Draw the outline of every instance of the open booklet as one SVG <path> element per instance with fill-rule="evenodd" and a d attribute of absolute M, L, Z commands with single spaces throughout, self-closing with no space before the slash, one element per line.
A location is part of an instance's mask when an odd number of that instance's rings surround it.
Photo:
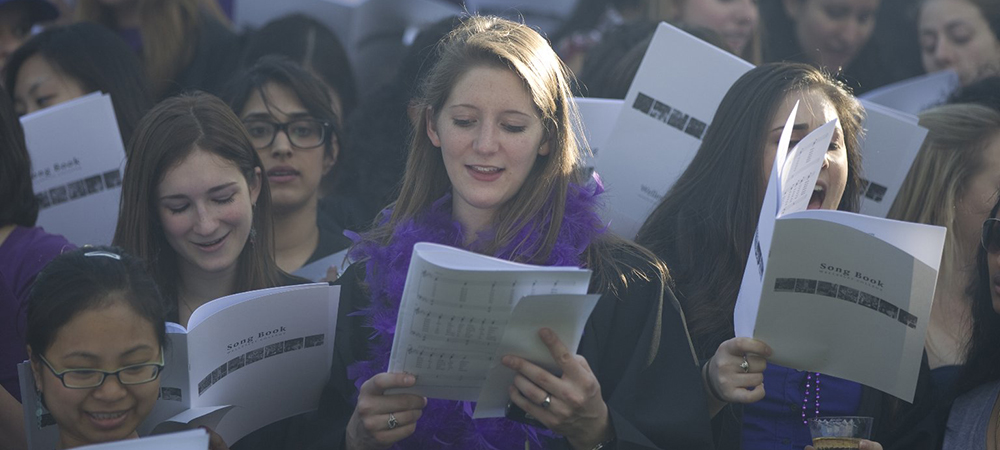
<path fill-rule="evenodd" d="M 477 402 L 474 418 L 502 417 L 508 401 L 507 389 L 513 382 L 514 373 L 500 363 L 502 356 L 509 354 L 522 357 L 557 374 L 559 368 L 537 334 L 541 327 L 551 328 L 571 352 L 577 350 L 584 326 L 600 296 L 587 294 L 592 272 L 575 267 L 554 267 L 520 264 L 437 244 L 417 243 L 414 248 L 401 301 L 388 372 L 406 372 L 416 376 L 416 385 L 410 388 L 395 390 L 435 398 Z"/>
<path fill-rule="evenodd" d="M 915 115 L 931 107 L 944 103 L 949 95 L 961 86 L 958 74 L 951 70 L 944 70 L 915 77 L 884 86 L 861 95 L 861 99 L 876 103 L 903 112 Z"/>
<path fill-rule="evenodd" d="M 126 156 L 110 95 L 96 92 L 23 116 L 20 120 L 24 130 L 26 144 L 32 163 L 32 179 L 34 192 L 39 204 L 38 225 L 45 228 L 47 232 L 62 235 L 75 244 L 107 245 L 111 243 L 117 221 L 123 168 Z"/>
<path fill-rule="evenodd" d="M 124 440 L 78 447 L 78 450 L 208 450 L 210 437 L 206 431 L 201 429 L 190 430 L 137 439 Z"/>
<path fill-rule="evenodd" d="M 924 342 L 945 236 L 945 228 L 826 210 L 806 210 L 836 125 L 836 120 L 817 128 L 788 152 L 791 129 L 799 105 L 795 105 L 781 136 L 734 313 L 735 335 L 763 340 L 774 350 L 769 361 L 790 368 L 819 372 L 865 384 L 909 402 L 913 400 Z"/>
<path fill-rule="evenodd" d="M 928 129 L 918 126 L 918 117 L 865 100 L 861 100 L 866 112 L 863 127 L 865 132 L 859 139 L 865 183 L 860 210 L 862 214 L 879 217 L 886 217 L 928 133 Z"/>
<path fill-rule="evenodd" d="M 140 435 L 170 432 L 202 425 L 211 427 L 229 444 L 262 427 L 279 420 L 316 409 L 322 389 L 328 379 L 332 360 L 340 288 L 326 283 L 316 283 L 250 291 L 216 299 L 197 308 L 190 317 L 187 329 L 171 322 L 167 324 L 168 345 L 165 349 L 165 367 L 160 376 L 160 395 L 151 413 L 139 428 Z M 52 449 L 58 434 L 54 422 L 37 399 L 29 365 L 26 361 L 18 367 L 30 449 Z"/>

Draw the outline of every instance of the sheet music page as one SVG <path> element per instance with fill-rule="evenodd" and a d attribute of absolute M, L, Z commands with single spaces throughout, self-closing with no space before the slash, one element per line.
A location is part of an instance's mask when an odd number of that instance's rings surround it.
<path fill-rule="evenodd" d="M 451 400 L 476 401 L 490 368 L 497 359 L 497 352 L 514 307 L 523 296 L 543 294 L 586 294 L 590 280 L 591 271 L 572 267 L 545 267 L 514 263 L 436 244 L 418 243 L 414 248 L 401 301 L 388 372 L 406 372 L 416 376 L 416 386 L 393 391 Z"/>
<path fill-rule="evenodd" d="M 807 209 L 811 197 L 825 157 L 839 120 L 834 119 L 812 131 L 804 138 L 789 152 L 782 168 L 779 217 L 789 213 Z"/>
<path fill-rule="evenodd" d="M 538 331 L 544 327 L 550 328 L 560 339 L 570 352 L 576 353 L 587 321 L 601 296 L 600 294 L 582 295 L 536 295 L 524 297 L 515 307 L 496 354 L 501 358 L 505 355 L 513 355 L 521 357 L 555 374 L 561 374 L 561 370 L 538 335 Z M 498 360 L 493 364 L 481 390 L 472 418 L 504 417 L 509 397 L 507 388 L 513 384 L 515 372 L 505 366 Z"/>
<path fill-rule="evenodd" d="M 76 245 L 110 245 L 116 226 L 125 156 L 125 152 L 110 96 L 99 92 L 91 94 L 23 116 L 20 120 L 24 130 L 26 144 L 32 163 L 32 180 L 35 195 L 39 202 L 39 213 L 37 224 L 50 233 L 60 234 Z"/>
<path fill-rule="evenodd" d="M 209 445 L 209 435 L 204 429 L 195 429 L 180 432 L 135 439 L 131 439 L 78 447 L 78 450 L 207 450 Z"/>
<path fill-rule="evenodd" d="M 863 126 L 865 133 L 859 138 L 866 185 L 862 195 L 860 213 L 877 217 L 886 217 L 917 155 L 928 132 L 926 128 L 919 126 L 917 117 L 868 101 L 863 100 L 862 103 L 866 109 L 866 117 Z"/>

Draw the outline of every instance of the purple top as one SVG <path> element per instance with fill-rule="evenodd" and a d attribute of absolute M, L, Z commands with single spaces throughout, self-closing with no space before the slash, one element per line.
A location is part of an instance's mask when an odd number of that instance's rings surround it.
<path fill-rule="evenodd" d="M 810 384 L 806 412 L 807 417 L 815 417 L 815 374 L 787 368 L 769 363 L 764 373 L 765 398 L 758 402 L 743 406 L 742 450 L 766 449 L 783 450 L 801 450 L 807 445 L 812 445 L 811 436 L 807 426 L 803 422 L 803 407 L 806 384 Z M 855 415 L 860 407 L 862 388 L 860 384 L 822 374 L 818 377 L 820 381 L 820 401 L 819 411 L 821 416 L 836 416 Z"/>
<path fill-rule="evenodd" d="M 36 276 L 47 263 L 63 252 L 76 248 L 60 235 L 47 234 L 41 227 L 28 228 L 17 226 L 0 245 L 0 385 L 20 401 L 20 391 L 16 365 L 27 358 L 25 347 L 25 332 L 27 313 L 27 299 L 30 288 Z"/>

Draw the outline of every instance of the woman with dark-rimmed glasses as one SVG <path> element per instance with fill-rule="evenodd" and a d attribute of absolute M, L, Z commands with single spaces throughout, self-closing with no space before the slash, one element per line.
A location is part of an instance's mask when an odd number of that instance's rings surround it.
<path fill-rule="evenodd" d="M 945 433 L 943 449 L 991 449 L 1000 448 L 1000 360 L 1000 221 L 997 217 L 1000 206 L 1000 200 L 993 207 L 988 218 L 983 222 L 981 244 L 976 259 L 976 272 L 969 290 L 972 300 L 971 308 L 972 330 L 964 367 L 956 386 L 957 397 L 952 405 Z"/>
<path fill-rule="evenodd" d="M 138 438 L 136 430 L 152 409 L 158 398 L 161 372 L 164 362 L 166 308 L 155 282 L 145 270 L 141 261 L 114 247 L 86 247 L 58 256 L 40 273 L 29 297 L 26 342 L 36 388 L 58 426 L 59 439 L 57 448 L 64 449 L 105 442 Z M 221 439 L 213 433 L 211 449 L 222 450 L 227 448 Z"/>
<path fill-rule="evenodd" d="M 352 242 L 345 237 L 339 221 L 330 214 L 319 210 L 319 197 L 330 193 L 340 146 L 336 124 L 340 123 L 332 109 L 327 91 L 320 80 L 290 60 L 279 57 L 269 56 L 262 59 L 233 83 L 228 102 L 243 122 L 265 166 L 265 173 L 271 188 L 275 236 L 275 257 L 279 268 L 291 273 L 307 264 L 347 248 Z"/>

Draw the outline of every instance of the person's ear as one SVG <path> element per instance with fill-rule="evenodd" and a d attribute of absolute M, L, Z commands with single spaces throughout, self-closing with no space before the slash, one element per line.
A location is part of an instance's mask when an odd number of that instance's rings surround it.
<path fill-rule="evenodd" d="M 431 108 L 427 107 L 425 115 L 426 117 L 426 131 L 429 138 L 432 144 L 436 147 L 441 147 L 441 141 L 436 129 L 436 118 Z"/>
<path fill-rule="evenodd" d="M 28 360 L 32 369 L 32 373 L 36 389 L 40 392 L 42 392 L 42 372 L 43 368 L 40 359 L 34 356 L 33 352 L 30 345 L 26 346 L 26 351 L 28 356 Z"/>
<path fill-rule="evenodd" d="M 803 0 L 782 0 L 785 12 L 789 18 L 790 18 L 794 21 L 799 21 L 799 15 L 802 5 Z"/>
<path fill-rule="evenodd" d="M 545 139 L 541 144 L 539 147 L 538 154 L 541 156 L 548 156 L 551 150 L 550 139 Z"/>
<path fill-rule="evenodd" d="M 260 167 L 255 167 L 252 182 L 249 187 L 250 189 L 250 199 L 252 205 L 256 205 L 261 190 L 262 182 L 262 171 Z"/>
<path fill-rule="evenodd" d="M 332 169 L 335 165 L 337 161 L 339 153 L 339 141 L 335 137 L 331 136 L 331 152 L 324 152 L 322 176 L 326 176 Z"/>

